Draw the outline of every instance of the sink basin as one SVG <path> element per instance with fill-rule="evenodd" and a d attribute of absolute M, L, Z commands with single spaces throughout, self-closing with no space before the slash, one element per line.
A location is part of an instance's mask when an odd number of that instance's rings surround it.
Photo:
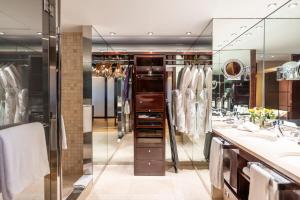
<path fill-rule="evenodd" d="M 294 165 L 292 166 L 300 167 L 300 152 L 293 152 L 289 153 L 286 153 L 282 154 L 279 158 L 279 160 L 289 165 Z"/>

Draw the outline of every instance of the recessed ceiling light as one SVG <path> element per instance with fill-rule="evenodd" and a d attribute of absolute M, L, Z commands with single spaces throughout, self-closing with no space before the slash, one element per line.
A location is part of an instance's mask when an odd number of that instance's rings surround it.
<path fill-rule="evenodd" d="M 271 57 L 273 58 L 276 57 L 272 55 Z"/>
<path fill-rule="evenodd" d="M 298 6 L 298 4 L 299 3 L 295 2 L 288 5 L 289 8 L 293 8 Z"/>
<path fill-rule="evenodd" d="M 112 36 L 116 35 L 116 33 L 114 32 L 110 32 L 111 37 Z"/>
<path fill-rule="evenodd" d="M 257 26 L 256 29 L 262 29 L 264 27 L 260 26 Z"/>
<path fill-rule="evenodd" d="M 42 32 L 38 32 L 35 34 L 39 35 L 42 35 Z"/>
<path fill-rule="evenodd" d="M 271 3 L 267 5 L 268 8 L 272 8 L 277 6 L 277 3 Z"/>
<path fill-rule="evenodd" d="M 5 33 L 4 32 L 0 32 L 0 35 L 4 35 Z"/>
<path fill-rule="evenodd" d="M 231 36 L 236 36 L 238 34 L 236 33 L 232 33 Z"/>
<path fill-rule="evenodd" d="M 186 35 L 191 35 L 193 33 L 190 32 L 186 32 Z"/>
<path fill-rule="evenodd" d="M 246 26 L 241 26 L 240 29 L 246 29 L 248 27 Z"/>
<path fill-rule="evenodd" d="M 153 32 L 148 32 L 148 35 L 151 36 L 153 35 Z"/>

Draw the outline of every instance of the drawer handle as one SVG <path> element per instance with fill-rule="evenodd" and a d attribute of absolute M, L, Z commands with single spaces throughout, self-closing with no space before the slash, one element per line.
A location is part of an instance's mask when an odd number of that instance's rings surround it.
<path fill-rule="evenodd" d="M 144 103 L 142 102 L 144 101 L 139 101 L 140 104 Z"/>
<path fill-rule="evenodd" d="M 149 161 L 148 166 L 151 166 L 151 162 L 150 163 Z"/>
<path fill-rule="evenodd" d="M 149 148 L 148 152 L 151 153 L 151 150 Z"/>

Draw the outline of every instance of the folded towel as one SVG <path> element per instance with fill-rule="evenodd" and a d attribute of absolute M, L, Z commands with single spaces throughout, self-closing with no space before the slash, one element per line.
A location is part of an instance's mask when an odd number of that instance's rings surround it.
<path fill-rule="evenodd" d="M 85 189 L 91 181 L 92 181 L 93 177 L 92 175 L 85 175 L 81 176 L 73 185 L 73 188 L 78 189 Z"/>
<path fill-rule="evenodd" d="M 223 150 L 222 146 L 223 144 L 220 138 L 214 137 L 212 140 L 210 154 L 209 167 L 209 171 L 210 175 L 211 183 L 215 188 L 219 189 L 223 189 L 224 182 L 223 169 Z"/>
<path fill-rule="evenodd" d="M 44 129 L 42 123 L 31 123 L 0 130 L 0 184 L 1 182 L 0 192 L 2 192 L 3 198 L 5 200 L 12 200 L 17 194 L 21 192 L 27 187 L 46 175 L 50 173 Z"/>
<path fill-rule="evenodd" d="M 255 163 L 250 165 L 250 183 L 249 196 L 249 200 L 278 200 L 278 189 L 277 185 L 272 176 L 264 167 L 258 164 Z M 271 185 L 269 184 L 272 183 Z"/>
<path fill-rule="evenodd" d="M 236 128 L 240 129 L 239 130 L 249 131 L 251 132 L 255 132 L 260 130 L 259 126 L 251 122 L 246 122 Z"/>
<path fill-rule="evenodd" d="M 83 105 L 83 132 L 85 133 L 92 132 L 92 105 Z"/>

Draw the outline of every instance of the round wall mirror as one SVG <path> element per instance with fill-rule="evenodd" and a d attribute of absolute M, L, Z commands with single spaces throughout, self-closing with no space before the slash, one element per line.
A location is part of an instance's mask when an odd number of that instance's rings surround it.
<path fill-rule="evenodd" d="M 241 61 L 240 61 L 236 59 L 231 59 L 233 60 L 229 60 L 223 65 L 223 69 L 222 70 L 225 76 L 230 79 L 237 79 L 241 78 L 242 73 L 243 75 L 244 70 L 244 66 Z"/>

